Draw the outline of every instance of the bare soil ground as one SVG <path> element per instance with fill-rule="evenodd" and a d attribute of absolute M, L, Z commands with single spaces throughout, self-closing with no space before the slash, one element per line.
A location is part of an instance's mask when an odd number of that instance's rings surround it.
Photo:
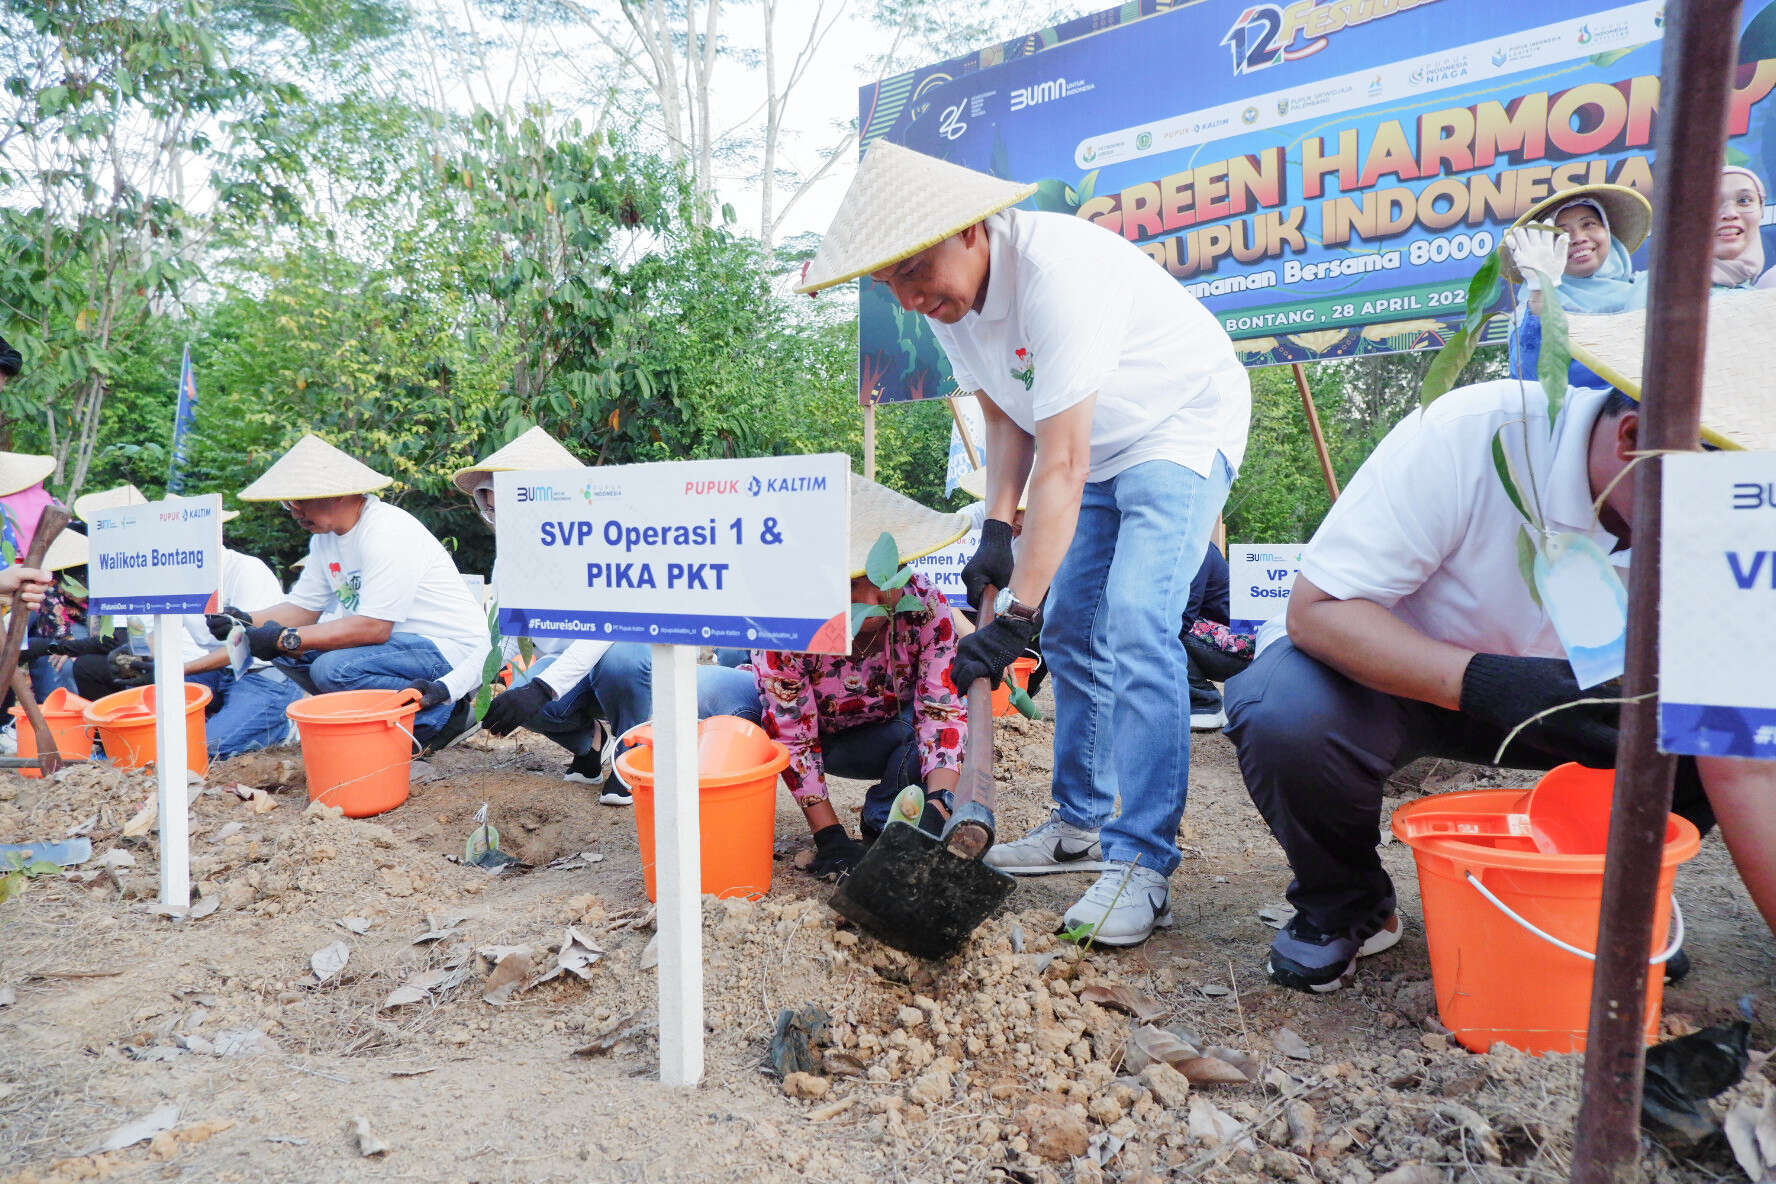
<path fill-rule="evenodd" d="M 44 876 L 0 909 L 0 1175 L 4 1180 L 869 1181 L 1112 1181 L 1276 1179 L 1335 1183 L 1564 1180 L 1576 1103 L 1577 1059 L 1453 1048 L 1436 1020 L 1410 853 L 1397 843 L 1383 850 L 1411 924 L 1398 949 L 1368 961 L 1350 990 L 1314 998 L 1270 986 L 1261 969 L 1271 930 L 1258 913 L 1281 899 L 1287 868 L 1245 794 L 1227 741 L 1199 736 L 1174 897 L 1178 925 L 1132 951 L 1080 953 L 1052 937 L 1059 914 L 1090 881 L 1083 874 L 1030 879 L 953 963 L 919 964 L 843 927 L 823 903 L 830 890 L 790 866 L 806 830 L 786 794 L 779 797 L 777 882 L 762 901 L 705 901 L 708 1073 L 695 1090 L 657 1085 L 651 937 L 632 811 L 600 806 L 586 787 L 561 782 L 564 755 L 534 735 L 517 742 L 476 738 L 419 769 L 411 801 L 379 819 L 355 821 L 306 812 L 299 756 L 266 753 L 216 768 L 192 808 L 195 879 L 214 913 L 177 922 L 156 914 L 156 836 L 121 834 L 153 789 L 143 774 L 90 767 L 38 782 L 0 773 L 0 841 L 60 836 L 89 824 L 97 855 L 119 863 L 86 880 Z M 1666 997 L 1666 1027 L 1674 1031 L 1737 1017 L 1742 996 L 1759 1008 L 1754 1047 L 1772 1045 L 1768 1003 L 1776 955 L 1717 838 L 1679 876 L 1696 971 Z M 1015 720 L 1000 729 L 1001 828 L 1017 833 L 1045 815 L 1050 725 Z M 1154 1025 L 1242 1069 L 1233 1083 L 1188 1085 L 1172 1070 L 1135 1071 L 1134 1019 L 1112 1006 L 1117 987 L 1138 994 Z M 604 950 L 586 982 L 568 973 L 493 1005 L 483 999 L 491 966 L 518 946 L 548 966 L 567 926 Z M 779 1010 L 812 1003 L 831 1014 L 814 1075 L 785 1084 L 761 1069 Z M 484 801 L 511 851 L 537 870 L 499 877 L 453 863 Z M 1651 1147 L 1645 1160 L 1657 1179 L 1692 1182 L 1736 1177 L 1731 1157 L 1718 1146 L 1684 1161 Z M 122 1150 L 100 1150 L 112 1130 L 167 1105 L 178 1108 L 169 1130 Z M 1402 793 L 1473 784 L 1477 771 L 1443 764 L 1401 784 Z M 317 983 L 310 956 L 338 941 L 350 952 L 344 970 Z M 366 1158 L 347 1127 L 360 1116 L 389 1150 Z M 428 971 L 418 1003 L 383 1007 L 392 991 Z M 840 784 L 839 805 L 854 821 L 862 786 Z M 227 792 L 237 782 L 268 791 L 258 806 Z M 577 868 L 545 866 L 583 851 L 603 859 Z M 413 939 L 456 917 L 448 935 L 420 945 Z M 1761 1102 L 1761 1077 L 1735 1092 Z"/>

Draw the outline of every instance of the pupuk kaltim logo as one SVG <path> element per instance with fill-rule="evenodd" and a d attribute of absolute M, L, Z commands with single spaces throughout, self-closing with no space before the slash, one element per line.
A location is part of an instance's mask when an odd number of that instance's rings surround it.
<path fill-rule="evenodd" d="M 1010 370 L 1011 376 L 1021 381 L 1026 391 L 1032 389 L 1035 376 L 1034 359 L 1027 348 L 1021 347 L 1015 350 L 1016 364 Z"/>

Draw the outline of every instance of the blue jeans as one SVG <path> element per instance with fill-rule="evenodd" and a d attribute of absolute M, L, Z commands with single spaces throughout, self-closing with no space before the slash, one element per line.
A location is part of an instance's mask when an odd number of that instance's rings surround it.
<path fill-rule="evenodd" d="M 300 661 L 318 693 L 352 690 L 381 689 L 399 690 L 418 679 L 438 680 L 452 669 L 432 640 L 414 634 L 395 633 L 385 643 L 321 652 L 304 656 Z M 447 722 L 455 704 L 448 701 L 420 711 L 415 720 L 415 729 L 435 730 Z M 280 667 L 289 660 L 278 659 Z"/>
<path fill-rule="evenodd" d="M 1056 708 L 1053 796 L 1060 818 L 1075 826 L 1100 829 L 1105 856 L 1169 875 L 1180 860 L 1176 837 L 1187 794 L 1190 750 L 1189 664 L 1177 630 L 1213 524 L 1233 477 L 1226 460 L 1218 455 L 1210 478 L 1168 461 L 1144 462 L 1104 481 L 1086 483 L 1074 537 L 1051 588 L 1043 628 L 1044 653 L 1054 681 Z"/>
<path fill-rule="evenodd" d="M 618 643 L 609 648 L 587 676 L 546 706 L 529 727 L 552 738 L 578 757 L 592 752 L 596 741 L 595 723 L 602 719 L 615 737 L 653 717 L 651 647 L 637 643 Z M 758 724 L 763 713 L 753 673 L 721 666 L 698 665 L 698 719 L 717 715 L 736 715 Z"/>
<path fill-rule="evenodd" d="M 893 800 L 907 785 L 925 786 L 916 731 L 914 707 L 910 702 L 896 718 L 862 725 L 837 732 L 822 732 L 820 740 L 823 767 L 828 775 L 874 781 L 867 790 L 860 820 L 866 833 L 879 833 L 885 826 Z"/>
<path fill-rule="evenodd" d="M 40 704 L 56 689 L 65 689 L 71 694 L 78 694 L 73 671 L 74 658 L 66 655 L 47 655 L 30 664 L 29 673 L 34 697 Z"/>
<path fill-rule="evenodd" d="M 276 668 L 260 668 L 234 680 L 228 688 L 221 708 L 207 720 L 207 747 L 213 759 L 220 759 L 285 743 L 294 738 L 294 726 L 285 713 L 287 706 L 305 696 L 305 690 Z"/>

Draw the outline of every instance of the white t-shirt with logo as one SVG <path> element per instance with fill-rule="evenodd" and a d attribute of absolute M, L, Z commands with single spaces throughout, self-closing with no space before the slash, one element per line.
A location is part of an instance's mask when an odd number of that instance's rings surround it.
<path fill-rule="evenodd" d="M 991 264 L 983 306 L 954 325 L 930 322 L 961 390 L 981 390 L 1023 431 L 1034 436 L 1036 422 L 1060 414 L 1095 393 L 1089 480 L 1102 481 L 1146 460 L 1170 460 L 1207 477 L 1219 452 L 1236 471 L 1246 447 L 1251 405 L 1249 381 L 1228 336 L 1214 316 L 1148 256 L 1122 237 L 1076 216 L 1011 209 L 986 219 Z"/>
<path fill-rule="evenodd" d="M 1537 383 L 1501 379 L 1454 390 L 1398 423 L 1356 473 L 1303 553 L 1300 574 L 1333 598 L 1371 600 L 1429 637 L 1481 652 L 1530 657 L 1562 657 L 1566 653 L 1544 608 L 1537 603 L 1519 569 L 1517 539 L 1524 525 L 1494 467 L 1493 436 L 1499 436 L 1525 486 L 1536 489 L 1549 528 L 1586 535 L 1621 569 L 1631 558 L 1594 514 L 1588 463 L 1590 437 L 1608 390 L 1572 388 L 1550 433 L 1545 394 Z M 1260 629 L 1259 649 L 1286 632 L 1286 616 L 1279 615 Z"/>
<path fill-rule="evenodd" d="M 357 523 L 345 534 L 322 533 L 311 536 L 307 562 L 286 600 L 302 608 L 324 614 L 336 604 L 340 616 L 361 615 L 391 622 L 395 633 L 416 634 L 433 642 L 451 667 L 480 661 L 490 644 L 487 621 L 442 544 L 412 515 L 369 494 Z"/>

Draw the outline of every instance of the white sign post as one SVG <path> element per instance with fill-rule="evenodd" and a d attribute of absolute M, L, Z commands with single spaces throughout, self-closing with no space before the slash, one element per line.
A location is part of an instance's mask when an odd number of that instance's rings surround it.
<path fill-rule="evenodd" d="M 1242 632 L 1254 632 L 1258 626 L 1285 611 L 1305 546 L 1301 544 L 1229 544 L 1228 549 L 1230 595 L 1229 614 L 1233 629 Z"/>
<path fill-rule="evenodd" d="M 1664 456 L 1662 494 L 1665 532 L 1662 544 L 1659 661 L 1660 749 L 1668 753 L 1776 759 L 1776 612 L 1776 454 L 1765 452 L 1723 452 Z"/>
<path fill-rule="evenodd" d="M 89 612 L 92 616 L 152 616 L 157 756 L 156 767 L 160 849 L 160 904 L 182 910 L 190 904 L 185 688 L 182 651 L 183 615 L 206 612 L 220 585 L 221 501 L 217 494 L 112 508 L 90 521 Z"/>
<path fill-rule="evenodd" d="M 696 739 L 696 648 L 702 645 L 845 653 L 849 647 L 849 459 L 844 454 L 690 462 L 494 474 L 499 624 L 505 635 L 556 636 L 652 645 L 655 782 L 655 843 L 662 1082 L 693 1085 L 703 1074 L 700 799 Z"/>

